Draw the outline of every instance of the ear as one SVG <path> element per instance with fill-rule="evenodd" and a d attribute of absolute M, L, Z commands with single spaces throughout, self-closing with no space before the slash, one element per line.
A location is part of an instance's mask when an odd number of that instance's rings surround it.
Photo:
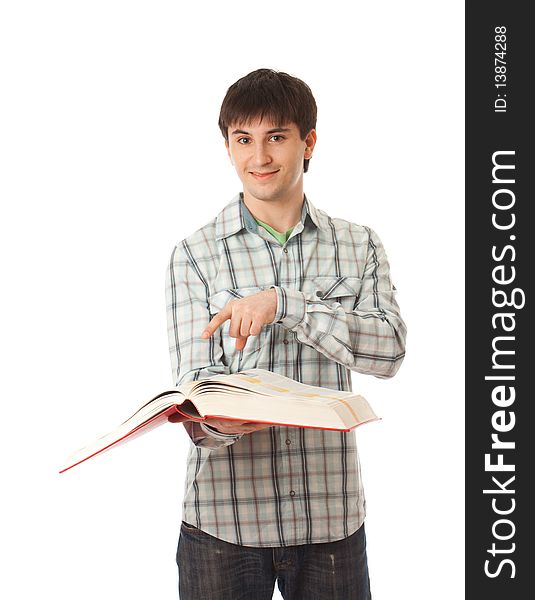
<path fill-rule="evenodd" d="M 313 150 L 317 140 L 317 134 L 315 129 L 311 129 L 304 140 L 306 145 L 305 149 L 304 158 L 309 160 L 312 156 Z"/>

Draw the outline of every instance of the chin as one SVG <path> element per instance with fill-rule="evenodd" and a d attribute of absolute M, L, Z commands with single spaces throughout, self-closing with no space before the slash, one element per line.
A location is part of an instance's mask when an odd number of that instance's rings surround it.
<path fill-rule="evenodd" d="M 250 189 L 246 189 L 250 195 L 256 199 L 262 201 L 266 201 L 275 200 L 279 198 L 282 194 L 280 189 L 275 189 L 269 190 L 264 188 L 262 189 Z"/>

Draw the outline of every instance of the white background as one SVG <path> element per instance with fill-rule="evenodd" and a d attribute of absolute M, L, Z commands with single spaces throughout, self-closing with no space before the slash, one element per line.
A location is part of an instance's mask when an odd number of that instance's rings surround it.
<path fill-rule="evenodd" d="M 11 600 L 44 597 L 60 599 L 177 599 L 176 554 L 188 438 L 180 426 L 167 426 L 59 475 L 58 468 L 70 452 L 112 429 L 155 393 L 172 385 L 166 333 L 164 271 L 174 244 L 213 218 L 241 188 L 227 157 L 217 123 L 220 104 L 230 83 L 258 67 L 271 67 L 300 77 L 310 85 L 319 106 L 318 141 L 304 187 L 313 204 L 332 215 L 373 227 L 384 242 L 409 335 L 405 362 L 395 379 L 384 381 L 354 373 L 354 389 L 366 396 L 384 420 L 357 429 L 367 500 L 368 559 L 374 600 L 449 600 L 463 597 L 464 526 L 463 319 L 464 8 L 462 2 L 203 2 L 75 1 L 3 2 L 0 15 L 1 222 L 2 300 L 1 318 L 2 402 L 2 575 L 0 595 Z"/>

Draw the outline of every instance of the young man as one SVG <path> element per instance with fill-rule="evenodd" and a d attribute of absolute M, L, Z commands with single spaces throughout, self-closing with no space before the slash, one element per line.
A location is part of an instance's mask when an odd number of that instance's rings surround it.
<path fill-rule="evenodd" d="M 404 357 L 405 327 L 399 313 L 385 252 L 377 235 L 371 229 L 332 217 L 314 207 L 303 192 L 303 173 L 307 171 L 316 141 L 316 103 L 306 83 L 285 73 L 260 68 L 231 85 L 222 104 L 219 123 L 228 153 L 244 188 L 212 221 L 175 246 L 167 273 L 167 304 L 171 358 L 175 384 L 255 367 L 268 369 L 307 384 L 351 391 L 351 371 L 387 378 L 395 375 Z M 370 598 L 364 528 L 365 504 L 354 430 L 348 433 L 211 419 L 201 424 L 191 421 L 184 423 L 190 442 L 180 538 L 177 552 L 180 598 L 191 600 L 271 599 L 276 580 L 284 599 L 362 600 Z"/>

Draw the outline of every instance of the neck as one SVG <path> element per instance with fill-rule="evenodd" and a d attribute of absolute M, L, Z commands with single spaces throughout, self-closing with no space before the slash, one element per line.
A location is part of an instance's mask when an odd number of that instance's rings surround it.
<path fill-rule="evenodd" d="M 244 190 L 243 195 L 243 201 L 253 216 L 259 220 L 267 224 L 277 231 L 283 233 L 290 229 L 300 221 L 304 197 L 302 188 L 295 194 L 279 199 L 261 200 L 253 197 Z"/>

